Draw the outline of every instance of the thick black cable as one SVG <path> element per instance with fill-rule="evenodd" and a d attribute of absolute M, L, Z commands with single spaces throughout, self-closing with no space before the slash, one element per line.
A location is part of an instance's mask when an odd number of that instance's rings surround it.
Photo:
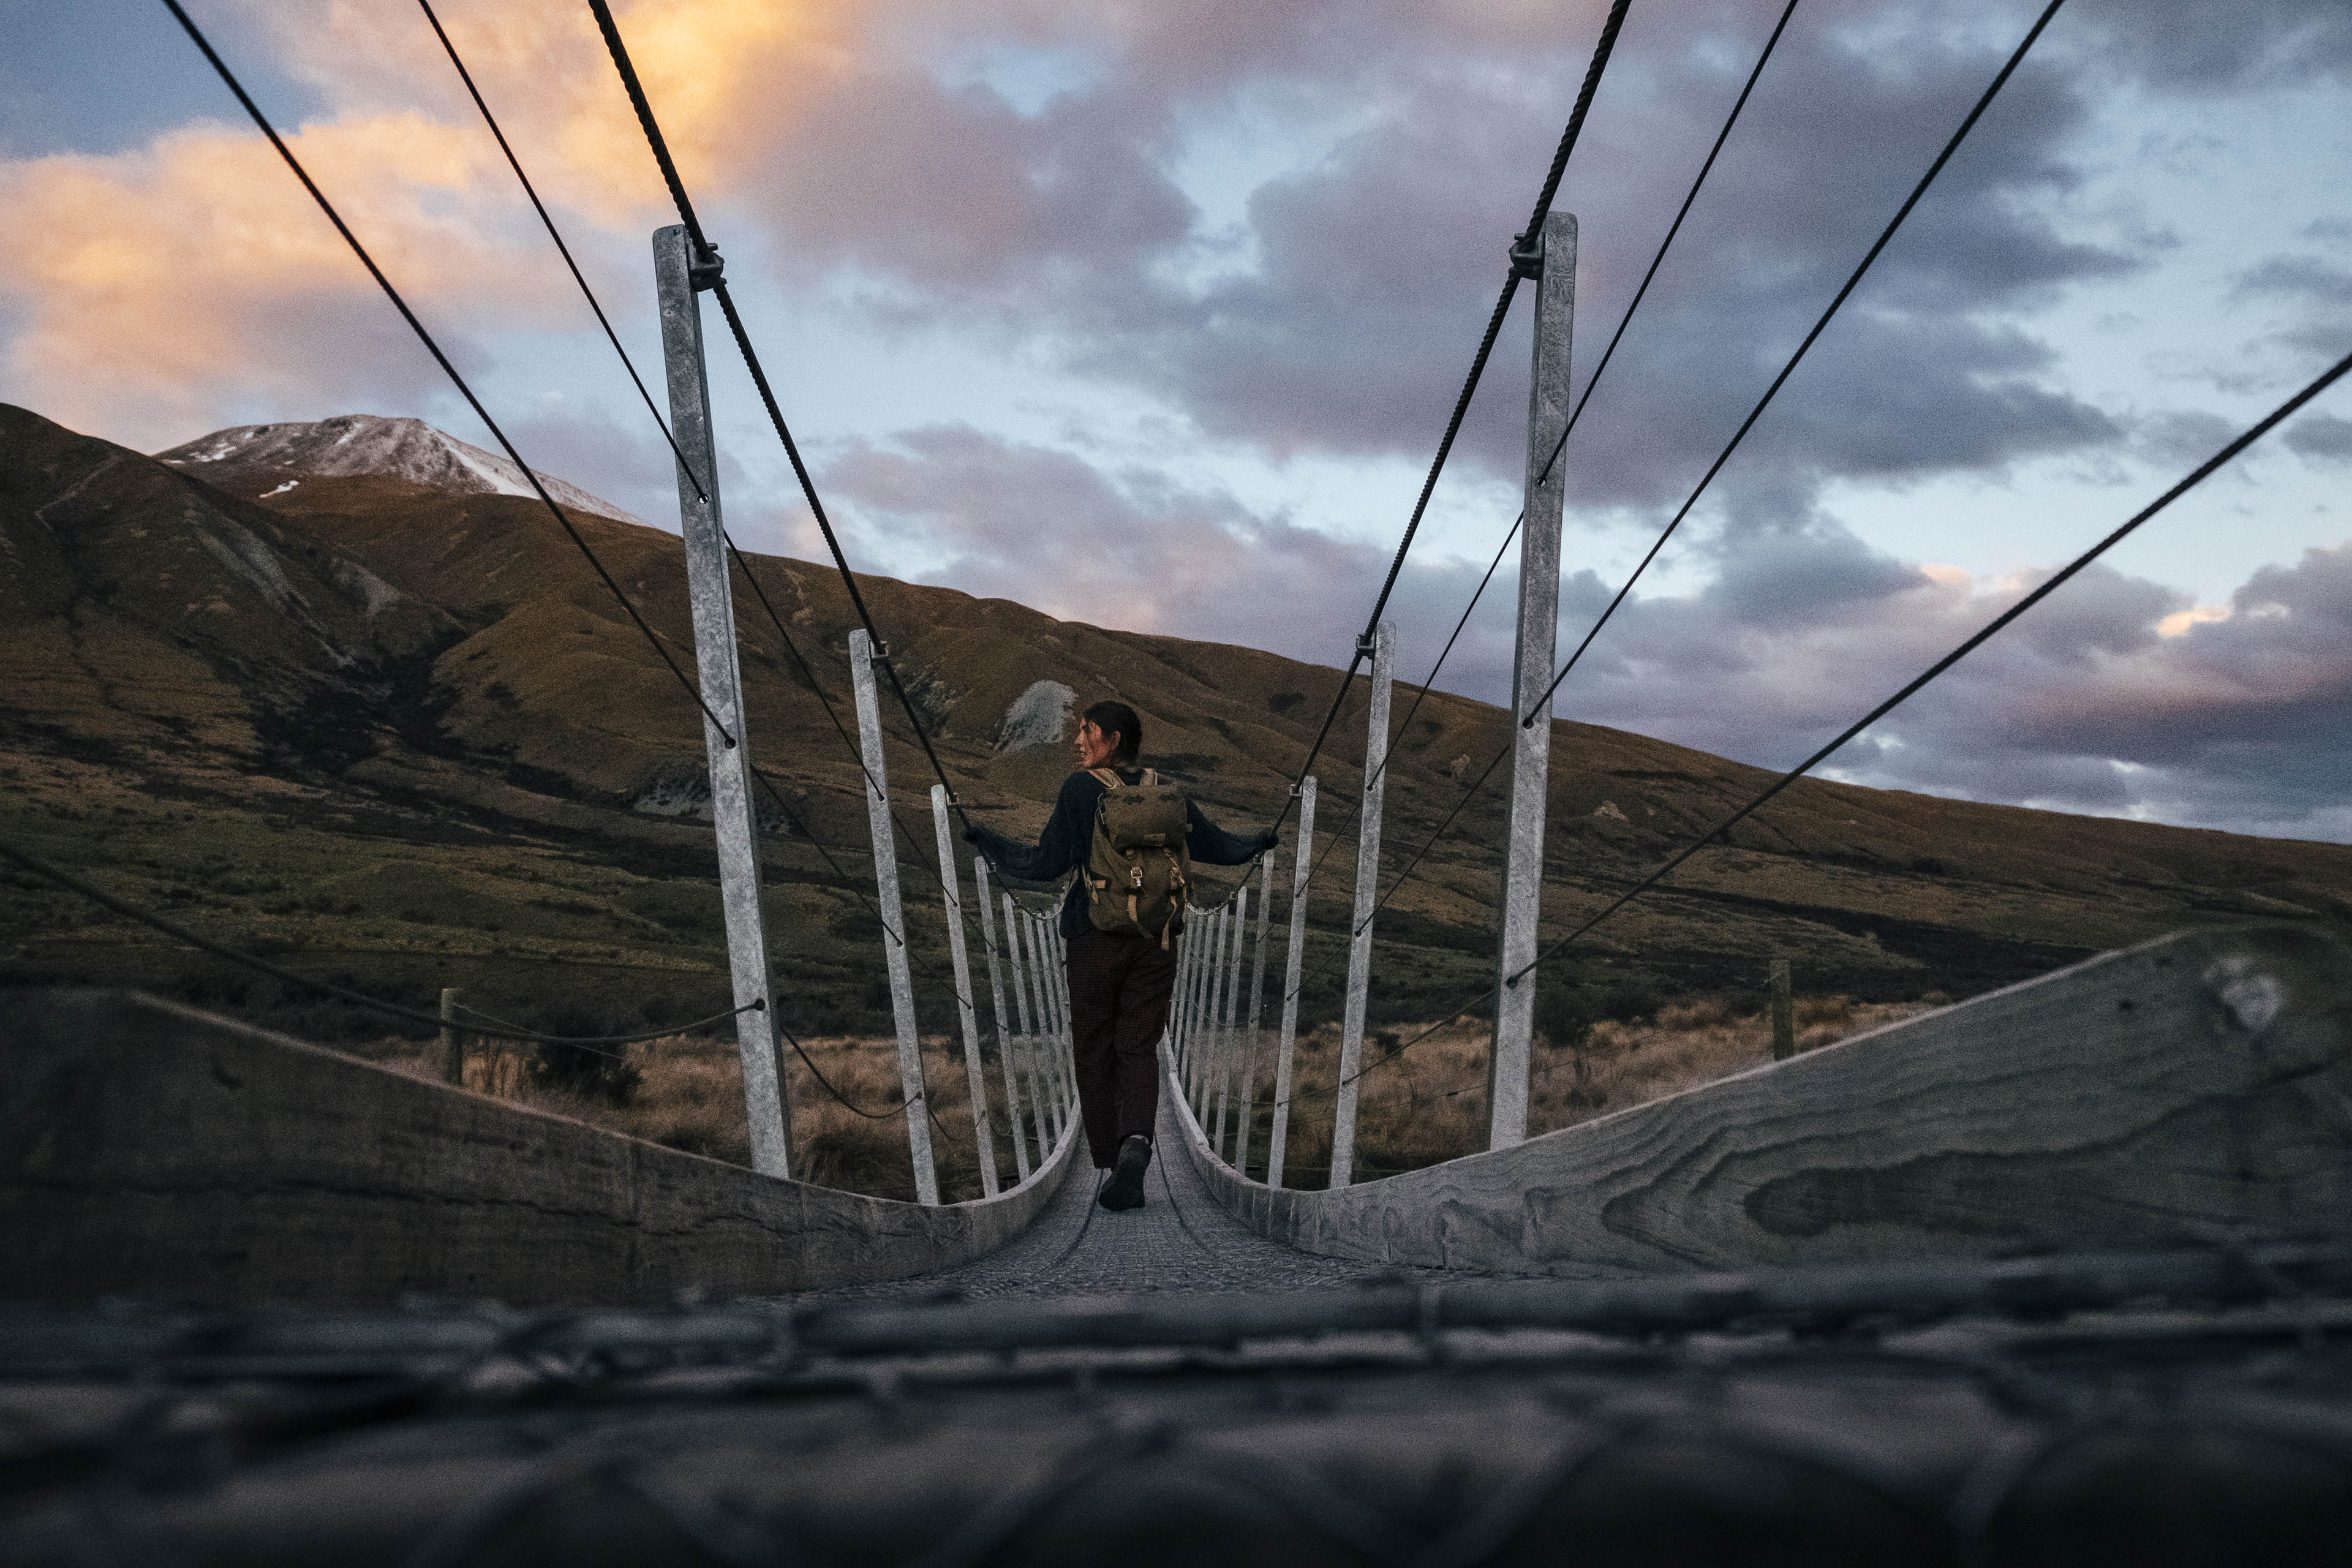
<path fill-rule="evenodd" d="M 1446 817 L 1391 881 L 1387 891 L 1378 899 L 1372 910 L 1367 915 L 1365 923 L 1369 924 L 1393 897 L 1491 777 L 1503 760 L 1512 754 L 1515 746 L 1507 742 L 1496 754 L 1477 778 L 1464 791 Z"/>
<path fill-rule="evenodd" d="M 462 58 L 427 0 L 419 0 L 420 6 L 530 201 L 677 459 L 680 469 L 698 498 L 707 502 L 710 496 L 663 416 L 551 217 Z M 787 647 L 808 676 L 809 682 L 855 758 L 858 752 L 808 665 L 793 643 L 739 548 L 722 528 L 722 539 Z M 809 835 L 771 780 L 753 770 L 780 810 L 814 843 L 838 875 L 841 869 L 823 845 Z M 904 939 L 884 921 L 884 930 L 904 948 Z M 859 756 L 860 768 L 873 777 Z M 898 820 L 901 832 L 908 832 L 903 820 Z M 929 873 L 938 881 L 937 871 Z"/>
<path fill-rule="evenodd" d="M 1543 951 L 1504 982 L 1510 985 L 1654 885 L 1977 648 L 2276 426 L 2352 370 L 2352 356 L 2348 354 L 2103 539 L 2084 552 L 1862 718 L 1724 819 L 1600 912 Z"/>
<path fill-rule="evenodd" d="M 1343 693 L 1365 657 L 1478 386 L 1519 283 L 1522 274 L 1515 258 L 1488 321 L 1382 586 L 1343 678 Z M 1615 0 L 1603 26 L 1576 100 L 1527 226 L 1517 239 L 1521 245 L 1534 242 L 1546 220 L 1602 75 L 1612 56 L 1631 0 Z M 1312 766 L 1339 714 L 1337 697 L 1297 777 L 1302 781 Z M 1277 828 L 1287 816 L 1291 801 L 1286 800 L 1275 822 Z"/>
<path fill-rule="evenodd" d="M 1816 342 L 1951 159 L 2063 4 L 2063 0 L 2050 2 L 1798 347 L 1600 616 L 1536 701 L 1517 717 L 1522 728 L 1531 728 L 1549 700 L 1740 445 Z"/>
<path fill-rule="evenodd" d="M 215 941 L 173 921 L 113 896 L 28 851 L 0 839 L 0 853 L 32 871 L 84 898 L 184 942 L 289 984 L 332 996 L 400 1019 L 443 1027 L 451 1022 L 440 1016 L 382 1001 L 357 991 L 310 977 Z M 764 999 L 707 1017 L 640 1034 L 602 1037 L 567 1037 L 524 1030 L 467 1028 L 467 1032 L 531 1043 L 587 1047 L 632 1043 L 678 1034 L 719 1023 L 748 1011 L 766 1011 Z"/>
<path fill-rule="evenodd" d="M 2140 511 L 1838 737 L 1714 827 L 1598 914 L 1538 953 L 1535 960 L 1507 979 L 1513 984 L 1643 893 L 1912 695 L 1958 662 L 2109 549 L 2352 370 L 2352 355 L 2347 355 Z M 1454 1011 L 1341 1082 L 1351 1082 L 1399 1058 L 1412 1047 L 1464 1019 L 1489 990 L 1484 984 Z M 1329 1089 L 1295 1092 L 1288 1103 L 1320 1098 L 1338 1091 L 1336 1084 Z"/>
<path fill-rule="evenodd" d="M 1538 485 L 1548 479 L 1644 299 L 1794 12 L 1800 0 L 1789 0 L 1711 146 L 1647 268 L 1538 475 Z M 1525 521 L 1522 510 L 1412 702 L 1398 732 L 1402 735 L 1443 667 L 1493 576 L 1503 554 Z M 1495 767 L 1511 749 L 1507 744 L 1454 805 L 1445 821 L 1381 897 L 1368 920 L 1377 915 L 1492 774 Z"/>
<path fill-rule="evenodd" d="M 950 805 L 967 829 L 972 826 L 904 686 L 859 588 L 841 544 L 737 309 L 722 272 L 710 284 L 739 351 L 835 564 L 855 611 L 877 649 L 877 658 L 939 781 L 948 790 Z M 606 0 L 587 0 L 679 215 L 700 256 L 715 260 L 717 253 L 703 231 Z"/>
<path fill-rule="evenodd" d="M 1602 353 L 1538 474 L 1538 484 L 1548 479 L 1644 299 L 1787 26 L 1800 0 L 1789 0 L 1729 111 Z M 1375 905 L 1372 917 L 1378 914 L 1491 775 L 1511 747 L 1507 744 L 1457 802 L 1445 821 L 1415 855 Z M 1440 671 L 1510 542 L 1524 521 L 1523 510 L 1469 604 L 1407 713 L 1403 731 Z"/>
<path fill-rule="evenodd" d="M 733 737 L 584 540 L 422 322 L 326 197 L 201 30 L 176 0 L 162 2 L 180 24 L 426 349 L 526 479 L 566 535 L 573 542 L 635 626 L 730 749 L 737 743 Z"/>
<path fill-rule="evenodd" d="M 550 237 L 668 445 L 698 499 L 708 502 L 709 493 L 684 453 L 551 216 L 428 0 L 417 0 L 427 19 Z"/>
<path fill-rule="evenodd" d="M 1800 0 L 1790 0 L 1750 72 L 1670 226 L 1561 431 L 1538 476 L 1538 484 L 1548 478 L 1594 391 L 1605 373 L 1680 230 L 1794 13 Z"/>
<path fill-rule="evenodd" d="M 419 0 L 419 5 L 537 214 L 676 458 L 679 468 L 698 499 L 708 503 L 710 495 L 672 432 L 552 218 L 479 90 L 470 72 L 427 0 Z M 722 527 L 722 539 L 787 647 L 800 663 L 845 743 L 849 739 L 829 700 L 820 688 L 738 547 Z M 846 878 L 827 849 L 809 833 L 771 779 L 753 770 L 779 810 L 816 846 L 837 874 Z M 867 903 L 892 940 L 905 947 L 904 939 Z"/>
<path fill-rule="evenodd" d="M 867 765 L 856 742 L 851 738 L 835 708 L 819 682 L 812 664 L 801 651 L 751 568 L 749 558 L 727 537 L 724 543 L 784 646 L 801 669 L 810 689 L 817 698 L 869 785 L 887 802 L 887 794 Z M 895 805 L 887 807 L 900 834 L 919 844 L 920 839 L 898 813 Z M 946 887 L 940 871 L 919 857 L 912 863 L 938 886 Z M 1008 889 L 1021 908 L 1030 907 L 1016 890 Z"/>

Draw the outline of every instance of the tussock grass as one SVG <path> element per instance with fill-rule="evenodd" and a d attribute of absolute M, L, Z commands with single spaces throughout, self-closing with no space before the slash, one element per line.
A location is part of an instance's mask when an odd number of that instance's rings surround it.
<path fill-rule="evenodd" d="M 1766 1016 L 1738 1014 L 1719 999 L 1706 998 L 1664 1005 L 1647 1019 L 1597 1021 L 1564 1045 L 1538 1037 L 1530 1094 L 1529 1133 L 1539 1134 L 1660 1099 L 1742 1072 L 1770 1060 L 1770 1029 Z M 1433 1035 L 1391 1058 L 1421 1028 L 1398 1025 L 1368 1033 L 1363 1061 L 1375 1065 L 1359 1079 L 1356 1178 L 1362 1180 L 1416 1169 L 1482 1150 L 1487 1138 L 1486 1068 L 1488 1023 L 1470 1019 Z M 1328 1186 L 1339 1043 L 1339 1027 L 1326 1026 L 1300 1037 L 1294 1067 L 1294 1099 L 1287 1139 L 1284 1184 L 1299 1189 Z M 1858 1004 L 1841 994 L 1797 999 L 1797 1048 L 1806 1051 L 1928 1009 L 1927 1003 Z M 1272 1062 L 1259 1061 L 1248 1173 L 1263 1180 L 1272 1121 Z"/>
<path fill-rule="evenodd" d="M 1721 1079 L 1770 1060 L 1770 1027 L 1762 1014 L 1740 1014 L 1717 998 L 1664 1005 L 1652 1017 L 1593 1022 L 1564 1046 L 1538 1036 L 1528 1125 L 1532 1136 Z M 698 1154 L 745 1165 L 750 1159 L 740 1063 L 732 1042 L 677 1035 L 625 1048 L 637 1079 L 623 1098 L 547 1084 L 525 1048 L 488 1047 L 468 1053 L 467 1088 Z M 1487 1023 L 1475 1019 L 1453 1026 L 1392 1056 L 1419 1028 L 1394 1025 L 1368 1035 L 1364 1060 L 1375 1064 L 1359 1081 L 1357 1178 L 1365 1180 L 1431 1165 L 1485 1148 Z M 794 1175 L 830 1187 L 906 1200 L 915 1195 L 903 1115 L 861 1116 L 837 1101 L 788 1050 Z M 1328 1184 L 1339 1036 L 1336 1024 L 1302 1034 L 1297 1052 L 1285 1184 L 1317 1189 Z M 934 1158 L 944 1202 L 977 1199 L 982 1191 L 961 1047 L 942 1036 L 922 1040 Z M 849 1036 L 803 1039 L 803 1049 L 841 1094 L 868 1112 L 898 1113 L 901 1098 L 895 1044 L 888 1038 Z M 1797 999 L 1798 1048 L 1805 1051 L 1928 1009 L 1927 1003 L 1858 1004 L 1841 994 Z M 1272 1121 L 1270 1030 L 1258 1063 L 1248 1173 L 1263 1180 Z M 992 1051 L 982 1064 L 1001 1184 L 1008 1188 L 1017 1178 L 1003 1105 L 1001 1065 Z M 385 1041 L 384 1064 L 425 1078 L 435 1070 L 411 1042 Z"/>
<path fill-rule="evenodd" d="M 748 1166 L 750 1149 L 740 1063 L 733 1041 L 675 1035 L 623 1047 L 637 1079 L 621 1098 L 546 1083 L 529 1047 L 481 1043 L 467 1054 L 466 1088 L 697 1154 Z M 911 1200 L 916 1196 L 894 1040 L 838 1037 L 803 1039 L 803 1048 L 845 1099 L 881 1119 L 856 1114 L 820 1086 L 807 1067 L 786 1047 L 786 1079 L 793 1110 L 792 1159 L 795 1177 L 870 1195 Z M 930 1136 L 942 1201 L 957 1203 L 983 1195 L 961 1046 L 934 1036 L 922 1040 L 923 1070 L 931 1115 Z M 997 1057 L 989 1051 L 982 1061 L 1000 1182 L 1007 1189 L 1017 1181 Z M 381 1049 L 383 1065 L 425 1079 L 438 1076 L 433 1059 L 409 1041 L 388 1041 Z M 1025 1115 L 1023 1127 L 1035 1158 L 1034 1134 Z"/>

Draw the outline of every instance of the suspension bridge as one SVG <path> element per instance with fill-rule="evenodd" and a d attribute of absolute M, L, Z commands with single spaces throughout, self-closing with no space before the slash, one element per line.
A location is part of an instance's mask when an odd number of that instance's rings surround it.
<path fill-rule="evenodd" d="M 2043 1561 L 2117 1531 L 2147 1546 L 2135 1561 L 2315 1561 L 2305 1542 L 2340 1542 L 2352 1444 L 2340 1394 L 2352 1256 L 2352 945 L 2303 927 L 2199 930 L 1972 1000 L 1591 1123 L 1530 1138 L 1528 1102 L 1542 967 L 1711 845 L 2352 371 L 2341 359 L 2022 598 L 1566 931 L 1540 919 L 1554 698 L 2061 12 L 2050 0 L 1674 514 L 1606 610 L 1557 661 L 1560 530 L 1569 471 L 1561 454 L 1797 9 L 1788 0 L 1622 316 L 1575 395 L 1570 367 L 1577 222 L 1555 203 L 1631 1 L 1617 0 L 1386 576 L 1276 822 L 1297 816 L 1286 876 L 1269 855 L 1221 903 L 1194 910 L 1161 1055 L 1165 1093 L 1144 1208 L 1103 1211 L 1080 1154 L 1060 937 L 1023 890 L 960 862 L 964 804 L 892 661 L 605 0 L 588 0 L 678 222 L 652 237 L 665 353 L 658 400 L 614 330 L 480 89 L 429 3 L 431 26 L 675 458 L 695 647 L 674 649 L 601 561 L 490 411 L 178 0 L 163 1 L 699 715 L 732 994 L 701 1025 L 736 1032 L 752 1156 L 747 1171 L 390 1072 L 179 1006 L 116 992 L 0 995 L 9 1154 L 0 1189 L 20 1305 L 0 1310 L 0 1405 L 33 1468 L 0 1510 L 0 1548 L 12 1561 L 797 1562 L 852 1556 L 929 1564 L 1143 1552 L 1177 1562 L 1255 1542 L 1268 1561 Z M 822 698 L 814 669 L 729 537 L 705 360 L 704 295 L 750 374 L 858 623 L 849 640 L 850 719 L 827 713 L 862 777 L 901 1094 L 867 1107 L 826 1079 L 784 1023 L 764 927 L 757 816 L 764 798 L 840 872 L 756 761 L 735 616 L 756 607 Z M 1531 287 L 1526 504 L 1398 725 L 1391 595 L 1517 294 Z M 1369 1040 L 1381 912 L 1508 762 L 1493 976 L 1413 1036 Z M 1412 717 L 1514 543 L 1519 652 L 1503 742 L 1435 831 L 1402 858 L 1381 841 L 1390 741 Z M 1485 1029 L 1486 1148 L 1401 1175 L 1357 1170 L 1358 1087 L 1424 1041 L 1465 1026 Z M 1309 1091 L 1296 1072 L 1320 757 L 1363 720 L 1348 964 L 1335 1082 Z M 795 1179 L 786 1051 L 824 1094 L 903 1128 L 915 1201 L 866 1197 Z M 286 982 L 451 1035 L 618 1051 L 638 1037 L 550 1036 L 449 1005 L 437 1016 L 347 991 L 206 936 L 1 842 L 0 855 L 118 913 Z M 970 1125 L 932 1111 L 920 1051 L 909 932 L 944 920 Z M 893 805 L 885 694 L 938 781 L 916 832 Z M 943 1204 L 935 1140 L 971 1140 L 982 1194 Z M 1302 1188 L 1289 1144 L 1300 1117 L 1328 1119 L 1325 1183 Z M 2273 1503 L 2258 1526 L 2212 1525 L 2253 1487 Z"/>

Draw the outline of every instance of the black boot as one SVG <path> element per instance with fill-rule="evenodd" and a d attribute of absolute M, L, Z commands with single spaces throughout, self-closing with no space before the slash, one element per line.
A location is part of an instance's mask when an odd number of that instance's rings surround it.
<path fill-rule="evenodd" d="M 1098 1199 L 1102 1206 L 1116 1211 L 1139 1207 L 1144 1204 L 1144 1175 L 1152 1156 L 1153 1146 L 1150 1138 L 1142 1134 L 1130 1134 L 1122 1142 L 1110 1179 L 1104 1186 Z"/>

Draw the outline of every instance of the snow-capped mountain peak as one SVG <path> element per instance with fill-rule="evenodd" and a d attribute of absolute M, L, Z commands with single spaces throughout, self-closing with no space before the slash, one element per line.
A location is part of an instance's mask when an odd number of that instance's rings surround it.
<path fill-rule="evenodd" d="M 284 423 L 226 428 L 154 455 L 159 460 L 218 482 L 242 469 L 286 470 L 320 477 L 383 475 L 458 493 L 528 496 L 533 493 L 521 470 L 505 458 L 463 442 L 415 418 L 345 415 L 312 423 Z M 635 524 L 643 521 L 572 484 L 541 471 L 539 479 L 557 502 L 581 511 Z"/>

